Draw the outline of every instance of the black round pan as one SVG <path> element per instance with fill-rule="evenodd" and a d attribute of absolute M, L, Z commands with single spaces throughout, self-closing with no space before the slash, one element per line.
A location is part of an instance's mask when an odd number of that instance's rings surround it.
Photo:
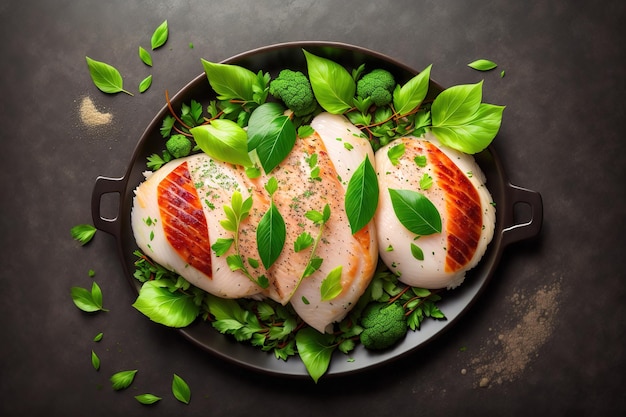
<path fill-rule="evenodd" d="M 543 210 L 541 194 L 510 184 L 493 146 L 474 156 L 487 177 L 487 184 L 496 205 L 496 226 L 494 238 L 480 263 L 468 273 L 465 282 L 457 289 L 443 293 L 443 300 L 438 304 L 448 319 L 442 321 L 426 320 L 419 331 L 409 333 L 406 338 L 392 349 L 382 352 L 371 352 L 359 346 L 351 353 L 352 362 L 340 353 L 336 353 L 326 375 L 347 374 L 378 366 L 411 352 L 433 339 L 455 323 L 459 317 L 471 307 L 487 284 L 496 268 L 505 247 L 513 243 L 539 235 L 542 223 Z M 111 234 L 116 238 L 118 252 L 133 291 L 138 292 L 140 285 L 133 277 L 136 246 L 130 224 L 130 214 L 133 191 L 143 179 L 142 172 L 146 170 L 146 157 L 163 150 L 163 142 L 159 130 L 163 118 L 170 113 L 165 105 L 148 126 L 139 141 L 124 176 L 120 178 L 97 177 L 91 202 L 94 225 L 100 230 Z M 262 47 L 227 59 L 223 63 L 240 65 L 256 72 L 262 70 L 275 75 L 283 68 L 306 71 L 306 63 L 302 49 L 333 60 L 350 69 L 365 63 L 367 69 L 384 68 L 392 72 L 402 84 L 415 75 L 417 71 L 379 53 L 355 46 L 330 42 L 293 42 Z M 254 370 L 284 376 L 308 376 L 302 361 L 295 357 L 286 362 L 247 344 L 235 342 L 231 337 L 218 333 L 210 324 L 198 322 L 178 331 L 188 340 L 224 359 Z M 205 103 L 215 97 L 204 72 L 195 78 L 170 100 L 175 109 L 192 99 Z M 115 218 L 104 218 L 101 214 L 101 200 L 104 194 L 119 193 L 119 207 Z M 517 224 L 514 215 L 514 206 L 520 203 L 530 206 L 530 220 Z M 434 98 L 442 89 L 438 84 L 431 82 L 429 95 Z M 146 318 L 146 325 L 154 325 Z"/>

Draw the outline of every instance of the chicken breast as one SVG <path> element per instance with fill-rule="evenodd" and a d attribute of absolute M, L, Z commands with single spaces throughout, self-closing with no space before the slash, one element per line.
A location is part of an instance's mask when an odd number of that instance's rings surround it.
<path fill-rule="evenodd" d="M 225 218 L 222 207 L 230 204 L 232 193 L 237 189 L 246 199 L 252 186 L 242 169 L 211 159 L 208 155 L 202 153 L 170 162 L 152 174 L 136 188 L 131 215 L 131 223 L 136 242 L 141 250 L 156 262 L 182 276 L 194 285 L 220 297 L 227 298 L 241 298 L 260 294 L 263 289 L 239 272 L 232 272 L 226 262 L 226 256 L 217 256 L 211 247 L 218 239 L 232 237 L 218 222 Z"/>
<path fill-rule="evenodd" d="M 495 225 L 495 211 L 490 194 L 485 185 L 485 177 L 471 155 L 464 154 L 441 145 L 433 135 L 429 133 L 422 138 L 408 137 L 396 140 L 376 152 L 376 169 L 379 181 L 380 193 L 379 204 L 375 218 L 381 259 L 394 272 L 399 276 L 399 280 L 409 285 L 431 289 L 456 287 L 463 282 L 466 272 L 479 262 L 493 236 Z M 419 237 L 400 223 L 394 211 L 389 189 L 418 191 L 427 197 L 439 211 L 442 223 L 442 232 Z M 412 250 L 412 244 L 417 246 L 423 252 L 423 261 L 416 258 Z M 426 174 L 433 179 L 429 188 L 426 180 L 420 188 L 420 181 Z M 391 158 L 388 151 L 396 146 L 404 146 L 404 152 L 391 152 Z"/>
<path fill-rule="evenodd" d="M 374 156 L 371 147 L 360 131 L 343 116 L 322 113 L 314 118 L 311 124 L 320 138 L 318 163 L 322 180 L 316 182 L 317 191 L 326 195 L 320 202 L 328 202 L 332 216 L 324 226 L 322 239 L 315 254 L 323 260 L 318 271 L 303 280 L 291 300 L 291 304 L 300 317 L 312 327 L 321 332 L 330 330 L 329 325 L 343 319 L 356 303 L 369 284 L 374 274 L 378 258 L 378 249 L 375 226 L 373 220 L 361 230 L 352 235 L 344 206 L 346 187 L 354 171 L 367 156 L 373 164 Z M 341 281 L 342 291 L 336 298 L 328 301 L 321 301 L 321 284 L 331 271 L 340 266 L 342 267 Z M 320 204 L 316 210 L 323 209 Z"/>
<path fill-rule="evenodd" d="M 222 298 L 268 297 L 283 304 L 290 302 L 303 320 L 312 327 L 323 333 L 333 322 L 343 319 L 368 286 L 375 271 L 378 253 L 374 221 L 352 236 L 345 210 L 345 191 L 351 175 L 366 156 L 374 161 L 374 155 L 366 139 L 360 136 L 360 131 L 341 116 L 322 114 L 311 123 L 316 132 L 306 138 L 299 138 L 289 155 L 271 172 L 255 179 L 248 178 L 243 168 L 219 162 L 202 153 L 170 162 L 148 177 L 135 191 L 131 219 L 134 234 L 139 248 L 156 262 L 177 273 L 198 287 Z M 238 238 L 240 256 L 253 278 L 266 276 L 270 285 L 265 290 L 239 270 L 233 272 L 226 261 L 227 257 L 236 253 L 234 245 L 219 257 L 211 247 L 220 239 L 232 239 L 234 234 L 219 223 L 225 218 L 223 207 L 231 205 L 231 197 L 236 190 L 245 198 L 252 197 L 252 207 L 247 218 L 241 222 Z M 286 225 L 285 244 L 275 263 L 266 270 L 260 262 L 251 262 L 260 259 L 256 238 L 257 225 L 268 209 L 273 200 Z M 341 266 L 341 293 L 331 300 L 322 301 L 321 286 L 330 271 Z M 330 209 L 330 218 L 322 227 L 306 217 L 308 211 L 322 212 L 327 204 Z M 319 236 L 319 244 L 297 251 L 294 244 L 303 233 L 315 239 Z M 264 187 L 272 176 L 277 180 L 278 189 L 271 197 Z M 321 265 L 311 273 L 305 272 L 314 258 L 321 258 Z"/>

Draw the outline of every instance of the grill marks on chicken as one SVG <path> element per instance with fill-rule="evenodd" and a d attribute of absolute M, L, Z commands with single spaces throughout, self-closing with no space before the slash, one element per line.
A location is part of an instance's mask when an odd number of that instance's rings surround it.
<path fill-rule="evenodd" d="M 211 252 L 207 224 L 202 205 L 188 169 L 188 163 L 184 162 L 171 172 L 157 185 L 157 200 L 163 228 L 167 240 L 183 260 L 209 277 L 212 277 Z"/>
<path fill-rule="evenodd" d="M 478 247 L 482 226 L 481 202 L 478 192 L 464 173 L 455 165 L 453 161 L 431 142 L 424 142 L 428 157 L 428 161 L 432 164 L 434 173 L 437 179 L 437 185 L 445 192 L 445 210 L 448 221 L 446 226 L 447 236 L 447 253 L 445 263 L 445 272 L 456 272 L 471 261 Z"/>
<path fill-rule="evenodd" d="M 484 175 L 471 155 L 464 154 L 441 145 L 431 133 L 422 138 L 410 137 L 401 138 L 382 148 L 376 153 L 376 168 L 380 189 L 380 198 L 376 216 L 379 246 L 388 249 L 380 251 L 380 257 L 389 268 L 399 276 L 399 280 L 409 285 L 424 288 L 454 288 L 462 283 L 468 270 L 474 267 L 482 257 L 493 236 L 495 225 L 495 208 L 490 204 L 492 199 L 485 185 Z M 420 192 L 434 204 L 441 216 L 442 232 L 420 237 L 406 229 L 396 217 L 389 195 L 389 189 L 402 189 Z M 388 149 L 401 144 L 405 146 L 404 154 L 396 161 L 391 161 L 387 154 Z M 432 177 L 432 186 L 422 188 L 420 180 L 426 175 Z M 423 251 L 423 259 L 416 259 L 411 249 L 414 244 Z M 416 163 L 425 157 L 426 162 Z"/>

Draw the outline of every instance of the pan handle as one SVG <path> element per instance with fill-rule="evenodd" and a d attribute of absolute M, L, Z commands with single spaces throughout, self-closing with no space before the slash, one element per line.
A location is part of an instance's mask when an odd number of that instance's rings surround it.
<path fill-rule="evenodd" d="M 542 196 L 537 192 L 508 183 L 506 195 L 509 200 L 505 207 L 510 211 L 504 215 L 507 220 L 502 233 L 503 242 L 504 246 L 537 236 L 541 231 L 543 219 L 543 209 Z M 514 207 L 519 204 L 523 204 L 530 208 L 530 219 L 517 223 L 514 213 Z"/>
<path fill-rule="evenodd" d="M 120 229 L 120 212 L 122 200 L 122 195 L 125 183 L 123 178 L 114 178 L 99 176 L 96 180 L 92 194 L 91 203 L 92 218 L 95 226 L 98 229 L 118 237 Z M 106 218 L 101 215 L 101 201 L 103 196 L 112 193 L 118 193 L 118 206 L 117 215 L 113 218 Z"/>

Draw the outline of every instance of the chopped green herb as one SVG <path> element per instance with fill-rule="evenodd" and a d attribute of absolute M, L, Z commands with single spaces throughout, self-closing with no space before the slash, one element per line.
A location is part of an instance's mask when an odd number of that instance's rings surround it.
<path fill-rule="evenodd" d="M 72 237 L 83 245 L 84 245 L 91 241 L 95 234 L 97 230 L 93 225 L 87 224 L 78 224 L 80 225 L 73 226 L 70 231 Z"/>

